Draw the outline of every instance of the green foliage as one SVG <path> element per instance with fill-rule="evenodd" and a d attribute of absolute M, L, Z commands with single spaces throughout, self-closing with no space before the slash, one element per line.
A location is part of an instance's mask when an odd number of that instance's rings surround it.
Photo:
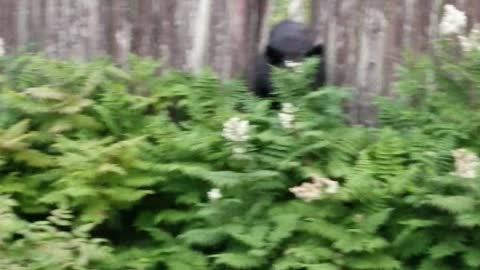
<path fill-rule="evenodd" d="M 16 205 L 15 201 L 7 197 L 0 196 L 0 266 L 4 269 L 26 270 L 33 269 L 101 269 L 107 265 L 106 262 L 112 258 L 111 248 L 105 245 L 105 241 L 101 239 L 90 238 L 90 231 L 94 224 L 73 225 L 71 222 L 72 216 L 69 211 L 59 209 L 52 211 L 47 220 L 42 221 L 38 221 L 31 223 L 21 219 L 12 210 Z"/>
<path fill-rule="evenodd" d="M 473 52 L 454 63 L 448 57 L 435 65 L 427 58 L 408 62 L 401 72 L 396 99 L 379 99 L 380 126 L 373 128 L 349 126 L 342 108 L 350 96 L 345 89 L 325 87 L 312 92 L 310 78 L 317 61 L 309 60 L 294 72 L 278 69 L 273 71 L 274 87 L 279 96 L 274 101 L 283 105 L 280 111 L 271 109 L 271 100 L 259 100 L 250 93 L 242 81 L 221 82 L 211 71 L 195 77 L 175 72 L 157 77 L 155 61 L 131 57 L 125 71 L 104 60 L 85 64 L 51 61 L 32 54 L 0 59 L 0 193 L 15 199 L 0 199 L 0 262 L 4 269 L 157 269 L 180 270 L 261 269 L 286 270 L 395 269 L 478 269 L 480 249 L 479 218 L 480 184 L 478 177 L 462 178 L 461 162 L 452 155 L 452 150 L 466 148 L 478 154 L 479 109 L 472 95 L 480 86 L 475 61 L 479 56 Z M 110 240 L 108 247 L 96 238 Z M 73 212 L 56 211 L 52 209 L 69 209 Z M 235 128 L 224 123 L 237 123 Z"/>
<path fill-rule="evenodd" d="M 274 0 L 276 1 L 272 1 L 273 9 L 273 11 L 268 21 L 270 26 L 274 25 L 278 23 L 283 20 L 288 18 L 288 9 L 289 1 L 287 0 Z M 312 13 L 311 11 L 312 1 L 310 0 L 306 0 L 308 1 L 304 1 L 305 7 L 305 14 L 304 14 L 307 21 L 307 22 L 311 20 Z"/>

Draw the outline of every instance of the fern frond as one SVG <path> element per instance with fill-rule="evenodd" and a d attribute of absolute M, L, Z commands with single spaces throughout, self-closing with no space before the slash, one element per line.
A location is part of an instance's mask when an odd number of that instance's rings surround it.
<path fill-rule="evenodd" d="M 258 268 L 266 264 L 266 260 L 262 258 L 242 253 L 223 253 L 216 255 L 212 256 L 215 260 L 215 264 L 220 265 L 226 266 L 233 269 L 253 269 Z"/>
<path fill-rule="evenodd" d="M 370 254 L 368 255 L 364 255 L 351 257 L 346 259 L 348 266 L 354 269 L 402 269 L 401 263 L 393 257 L 387 255 L 381 254 Z"/>

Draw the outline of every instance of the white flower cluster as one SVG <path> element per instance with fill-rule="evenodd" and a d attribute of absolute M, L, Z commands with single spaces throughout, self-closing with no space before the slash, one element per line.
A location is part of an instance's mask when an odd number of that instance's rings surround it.
<path fill-rule="evenodd" d="M 292 103 L 284 103 L 283 102 L 281 111 L 278 115 L 280 122 L 283 128 L 288 129 L 293 129 L 294 127 L 295 116 L 294 114 L 297 110 Z"/>
<path fill-rule="evenodd" d="M 222 134 L 224 138 L 230 141 L 235 142 L 244 142 L 248 140 L 249 138 L 249 134 L 248 136 L 250 125 L 249 127 L 249 122 L 246 120 L 241 120 L 241 119 L 237 117 L 233 117 L 226 121 L 223 126 L 223 130 Z"/>
<path fill-rule="evenodd" d="M 462 11 L 458 10 L 454 5 L 448 4 L 444 6 L 444 14 L 441 21 L 439 30 L 441 35 L 463 34 L 467 24 L 467 18 L 466 14 Z"/>
<path fill-rule="evenodd" d="M 324 194 L 334 194 L 338 192 L 339 186 L 338 182 L 327 178 L 317 177 L 319 176 L 312 176 L 312 182 L 305 182 L 300 185 L 295 187 L 289 188 L 289 191 L 293 193 L 298 198 L 308 202 L 314 201 L 322 198 Z"/>
<path fill-rule="evenodd" d="M 475 25 L 468 35 L 465 35 L 465 31 L 467 24 L 467 17 L 464 11 L 459 10 L 454 6 L 449 4 L 444 6 L 444 15 L 441 21 L 440 26 L 440 34 L 445 35 L 457 35 L 461 46 L 464 52 L 471 52 L 475 50 L 480 50 L 480 25 Z"/>
<path fill-rule="evenodd" d="M 476 178 L 480 163 L 479 157 L 474 153 L 468 150 L 464 149 L 457 149 L 451 152 L 455 160 L 455 171 L 453 174 L 463 178 Z"/>
<path fill-rule="evenodd" d="M 5 53 L 4 41 L 1 37 L 0 39 L 0 57 L 4 55 Z"/>
<path fill-rule="evenodd" d="M 245 143 L 249 138 L 250 125 L 248 120 L 242 120 L 238 117 L 233 117 L 226 121 L 223 125 L 223 130 L 222 134 L 225 139 L 233 143 L 233 149 L 232 147 L 233 156 L 237 158 L 243 156 L 247 151 Z"/>
<path fill-rule="evenodd" d="M 216 188 L 214 188 L 207 192 L 207 196 L 209 200 L 214 201 L 215 201 L 222 198 L 223 196 L 220 189 Z"/>
<path fill-rule="evenodd" d="M 298 62 L 286 60 L 284 63 L 284 65 L 288 68 L 295 68 L 301 65 L 303 63 L 299 62 Z"/>
<path fill-rule="evenodd" d="M 470 32 L 468 36 L 459 36 L 459 40 L 461 45 L 464 52 L 471 52 L 475 50 L 480 50 L 480 25 L 475 25 L 473 29 Z"/>

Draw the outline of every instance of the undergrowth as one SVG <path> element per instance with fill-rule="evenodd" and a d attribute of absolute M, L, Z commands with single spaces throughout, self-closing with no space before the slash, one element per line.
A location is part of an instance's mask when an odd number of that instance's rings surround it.
<path fill-rule="evenodd" d="M 132 57 L 125 71 L 105 60 L 84 64 L 47 60 L 35 54 L 0 57 L 0 266 L 4 269 L 166 269 L 172 270 L 233 269 L 317 270 L 354 269 L 479 269 L 480 259 L 480 187 L 475 169 L 478 164 L 480 115 L 477 97 L 480 84 L 478 61 L 480 53 L 471 51 L 461 61 L 444 59 L 440 65 L 427 58 L 408 62 L 401 72 L 396 99 L 383 98 L 378 101 L 380 126 L 373 128 L 350 126 L 342 109 L 349 96 L 345 89 L 326 87 L 313 92 L 308 89 L 308 78 L 316 64 L 313 59 L 293 72 L 274 70 L 275 86 L 282 109 L 271 110 L 271 101 L 257 99 L 249 93 L 242 81 L 220 82 L 210 71 L 195 77 L 179 73 L 157 76 L 155 61 Z"/>

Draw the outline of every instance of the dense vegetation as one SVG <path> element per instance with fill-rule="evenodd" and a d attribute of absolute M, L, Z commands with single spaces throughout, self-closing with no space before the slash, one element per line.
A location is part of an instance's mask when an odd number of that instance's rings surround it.
<path fill-rule="evenodd" d="M 477 176 L 480 123 L 479 98 L 480 80 L 479 49 L 459 51 L 458 44 L 449 39 L 441 42 L 438 48 L 439 59 L 409 60 L 401 71 L 395 99 L 378 99 L 380 125 L 374 129 L 348 125 L 342 106 L 350 96 L 345 89 L 325 88 L 312 93 L 308 89 L 308 78 L 316 62 L 310 61 L 293 73 L 275 69 L 275 85 L 279 94 L 276 102 L 283 104 L 280 111 L 271 110 L 271 101 L 259 100 L 249 94 L 241 81 L 221 83 L 209 72 L 196 77 L 175 73 L 159 77 L 155 75 L 156 62 L 132 57 L 126 70 L 119 69 L 106 60 L 85 64 L 47 60 L 37 55 L 25 54 L 0 58 L 0 269 L 53 269 L 168 269 L 172 270 L 233 269 L 317 270 L 352 269 L 478 269 L 480 265 L 480 183 Z"/>

